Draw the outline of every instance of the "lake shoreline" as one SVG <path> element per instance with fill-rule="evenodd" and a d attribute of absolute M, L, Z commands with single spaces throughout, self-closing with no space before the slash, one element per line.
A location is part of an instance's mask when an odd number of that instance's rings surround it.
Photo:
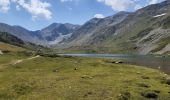
<path fill-rule="evenodd" d="M 61 56 L 66 56 L 81 57 L 90 57 L 94 58 L 92 57 L 97 58 L 108 58 L 116 61 L 120 61 L 124 63 L 124 64 L 128 64 L 133 65 L 142 66 L 144 67 L 156 69 L 166 73 L 166 74 L 170 74 L 170 67 L 169 69 L 170 63 L 170 58 L 169 56 L 161 55 L 138 55 L 132 54 L 134 55 L 128 54 L 58 54 Z"/>

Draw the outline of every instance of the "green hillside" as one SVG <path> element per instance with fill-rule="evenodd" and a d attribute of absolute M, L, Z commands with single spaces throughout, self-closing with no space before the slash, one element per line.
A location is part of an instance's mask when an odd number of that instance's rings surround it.
<path fill-rule="evenodd" d="M 0 42 L 0 50 L 5 51 L 9 51 L 16 52 L 21 51 L 25 51 L 26 49 L 16 46 L 12 45 L 6 43 Z"/>

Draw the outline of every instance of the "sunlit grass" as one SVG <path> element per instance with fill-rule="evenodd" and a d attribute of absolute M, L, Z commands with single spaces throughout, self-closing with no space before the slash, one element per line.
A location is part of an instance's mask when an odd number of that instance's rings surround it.
<path fill-rule="evenodd" d="M 134 100 L 148 100 L 150 95 L 155 95 L 158 97 L 152 97 L 162 100 L 168 100 L 170 97 L 170 86 L 166 83 L 169 76 L 166 75 L 156 70 L 137 66 L 121 64 L 113 64 L 111 60 L 107 59 L 81 58 L 83 57 L 59 57 L 53 58 L 45 57 L 42 57 L 31 60 L 28 60 L 16 65 L 9 65 L 4 68 L 0 70 L 0 99 L 4 100 L 6 99 L 11 100 L 15 99 L 20 100 L 129 100 L 127 99 Z"/>
<path fill-rule="evenodd" d="M 17 51 L 25 51 L 26 49 L 19 47 L 8 44 L 0 42 L 0 50 L 4 51 L 5 50 L 16 52 Z"/>

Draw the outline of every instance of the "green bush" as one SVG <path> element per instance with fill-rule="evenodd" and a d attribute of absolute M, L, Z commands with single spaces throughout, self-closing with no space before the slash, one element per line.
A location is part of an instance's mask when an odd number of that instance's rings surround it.
<path fill-rule="evenodd" d="M 156 92 L 152 91 L 149 91 L 141 93 L 142 96 L 146 98 L 153 99 L 157 99 L 158 98 L 158 94 Z"/>

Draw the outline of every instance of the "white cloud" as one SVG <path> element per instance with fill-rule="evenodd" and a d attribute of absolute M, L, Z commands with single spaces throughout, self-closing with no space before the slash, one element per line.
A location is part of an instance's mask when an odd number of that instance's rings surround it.
<path fill-rule="evenodd" d="M 140 9 L 144 6 L 141 5 L 138 5 L 138 4 L 133 8 L 136 10 Z"/>
<path fill-rule="evenodd" d="M 124 11 L 131 7 L 135 7 L 135 1 L 133 0 L 97 0 L 98 2 L 102 2 L 109 6 L 111 6 L 113 10 L 118 11 Z"/>
<path fill-rule="evenodd" d="M 95 13 L 94 18 L 103 18 L 106 17 L 102 14 L 96 14 Z"/>
<path fill-rule="evenodd" d="M 148 5 L 153 4 L 159 3 L 163 1 L 166 1 L 164 0 L 146 0 L 146 4 L 142 5 L 140 4 L 141 2 L 141 0 L 96 0 L 97 2 L 101 2 L 108 6 L 113 7 L 111 8 L 115 11 L 125 11 L 129 9 L 131 9 L 136 10 Z"/>
<path fill-rule="evenodd" d="M 6 11 L 7 13 L 10 8 L 10 1 L 8 0 L 0 0 L 0 12 L 6 13 Z"/>
<path fill-rule="evenodd" d="M 46 2 L 43 2 L 39 0 L 30 0 L 30 2 L 26 2 L 26 0 L 13 0 L 13 2 L 17 3 L 19 6 L 23 8 L 32 15 L 32 19 L 34 20 L 40 17 L 40 18 L 51 19 L 52 18 L 52 14 L 50 10 L 47 9 L 51 6 L 50 3 Z"/>
<path fill-rule="evenodd" d="M 7 13 L 10 9 L 10 4 L 13 3 L 11 2 L 16 3 L 16 9 L 17 11 L 21 10 L 22 7 L 24 9 L 32 15 L 32 17 L 34 20 L 40 17 L 40 18 L 51 19 L 52 17 L 52 12 L 48 9 L 51 5 L 51 4 L 47 2 L 43 2 L 39 0 L 0 0 L 0 12 Z"/>
<path fill-rule="evenodd" d="M 155 4 L 161 2 L 166 0 L 149 0 L 149 4 Z"/>
<path fill-rule="evenodd" d="M 21 9 L 19 5 L 16 5 L 16 10 L 18 11 L 22 10 Z"/>

